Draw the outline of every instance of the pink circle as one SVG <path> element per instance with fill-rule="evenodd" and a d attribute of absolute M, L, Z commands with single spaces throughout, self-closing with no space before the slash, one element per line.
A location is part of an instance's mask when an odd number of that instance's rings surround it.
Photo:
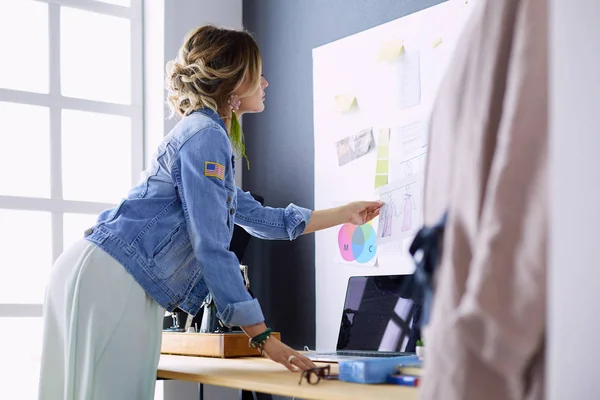
<path fill-rule="evenodd" d="M 355 258 L 353 254 L 352 244 L 352 240 L 353 236 L 356 226 L 351 224 L 345 224 L 340 228 L 338 236 L 338 242 L 340 254 L 342 258 L 346 261 L 354 261 Z"/>

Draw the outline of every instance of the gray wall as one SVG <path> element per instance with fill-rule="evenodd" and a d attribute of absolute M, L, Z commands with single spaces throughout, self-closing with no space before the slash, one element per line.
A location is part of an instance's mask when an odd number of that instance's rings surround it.
<path fill-rule="evenodd" d="M 312 49 L 327 43 L 401 17 L 442 2 L 438 0 L 246 0 L 243 4 L 243 25 L 255 35 L 261 49 L 265 77 L 271 83 L 266 92 L 266 109 L 263 113 L 244 116 L 244 129 L 251 169 L 243 171 L 243 187 L 264 197 L 269 206 L 285 206 L 291 202 L 309 208 L 314 207 L 314 169 L 312 91 Z M 315 289 L 314 236 L 303 236 L 294 242 L 269 242 L 252 240 L 245 261 L 250 266 L 252 289 L 261 302 L 268 324 L 282 333 L 284 342 L 295 348 L 315 345 Z"/>

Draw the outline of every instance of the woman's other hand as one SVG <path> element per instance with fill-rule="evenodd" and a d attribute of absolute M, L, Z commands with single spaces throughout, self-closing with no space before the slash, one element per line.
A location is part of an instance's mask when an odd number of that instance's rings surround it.
<path fill-rule="evenodd" d="M 292 349 L 273 336 L 272 336 L 263 344 L 263 354 L 272 360 L 285 366 L 289 370 L 293 372 L 300 370 L 305 370 L 317 367 L 314 363 L 306 357 L 298 352 Z"/>

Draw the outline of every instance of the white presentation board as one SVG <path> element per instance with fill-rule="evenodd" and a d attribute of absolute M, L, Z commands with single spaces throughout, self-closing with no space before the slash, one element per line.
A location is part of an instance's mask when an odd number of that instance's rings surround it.
<path fill-rule="evenodd" d="M 437 89 L 465 21 L 474 6 L 473 1 L 452 0 L 317 48 L 313 49 L 314 138 L 315 150 L 315 209 L 337 206 L 355 200 L 383 199 L 386 203 L 381 216 L 370 224 L 359 227 L 346 225 L 316 233 L 316 345 L 318 350 L 335 350 L 347 282 L 349 276 L 410 273 L 414 268 L 406 249 L 422 220 L 422 185 L 427 142 L 427 124 Z"/>

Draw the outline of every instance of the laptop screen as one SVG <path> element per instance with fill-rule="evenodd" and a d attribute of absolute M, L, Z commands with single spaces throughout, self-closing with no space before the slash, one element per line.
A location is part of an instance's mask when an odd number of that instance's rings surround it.
<path fill-rule="evenodd" d="M 384 276 L 356 276 L 349 279 L 337 346 L 337 350 L 388 351 L 407 351 L 414 352 L 416 336 L 412 329 L 416 306 L 413 300 L 413 275 L 386 275 Z"/>

